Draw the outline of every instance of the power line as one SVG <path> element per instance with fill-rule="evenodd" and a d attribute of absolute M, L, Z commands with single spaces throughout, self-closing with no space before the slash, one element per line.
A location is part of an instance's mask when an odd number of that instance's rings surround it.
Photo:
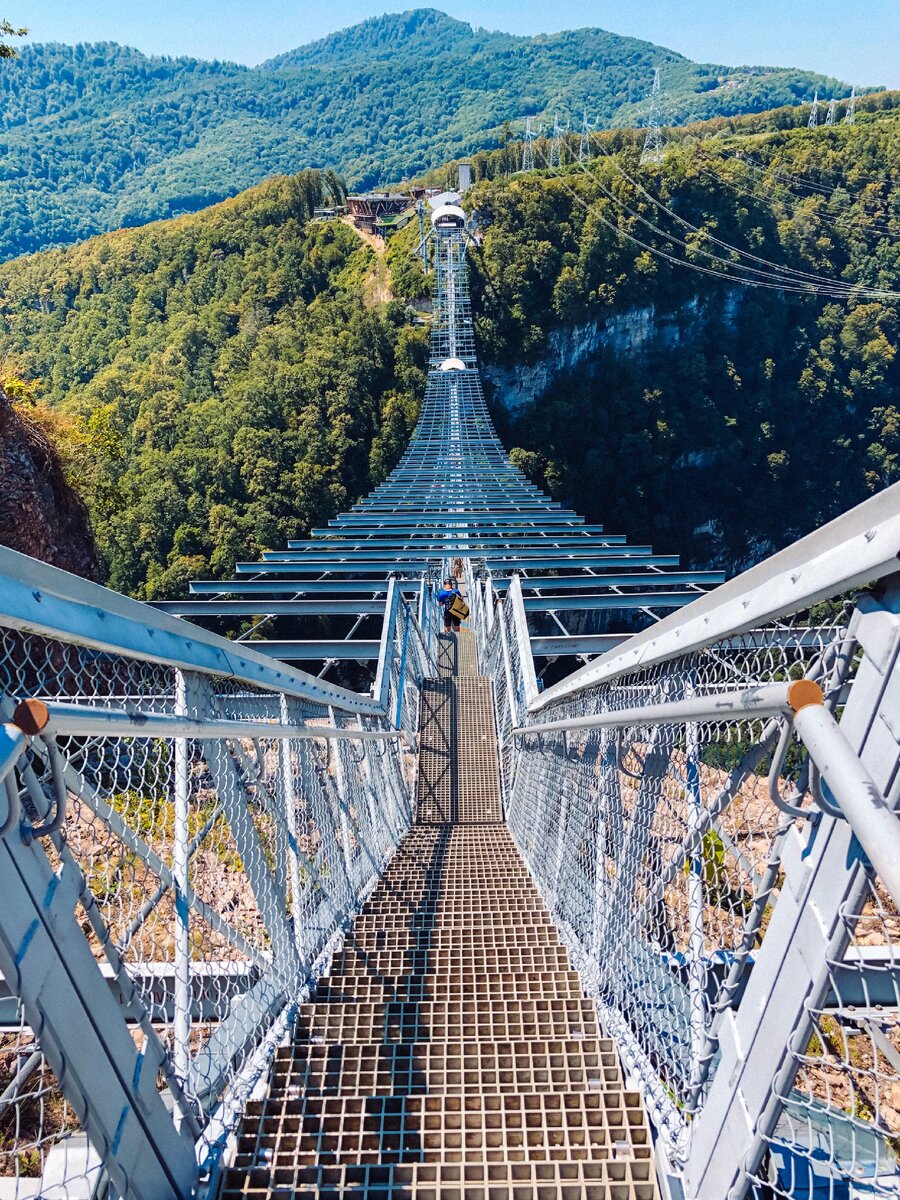
<path fill-rule="evenodd" d="M 816 128 L 818 125 L 818 92 L 816 91 L 814 95 L 814 99 L 812 103 L 808 124 L 808 128 Z"/>
<path fill-rule="evenodd" d="M 835 125 L 837 102 L 836 98 L 832 98 L 829 103 L 825 123 L 826 126 L 831 126 Z"/>
<path fill-rule="evenodd" d="M 771 269 L 778 274 L 774 275 L 769 271 L 762 271 L 739 264 L 734 264 L 746 271 L 776 278 L 780 275 L 790 279 L 814 282 L 850 292 L 858 286 L 815 273 L 781 265 L 736 246 L 693 224 L 649 192 L 639 182 L 629 175 L 615 158 L 603 152 L 613 166 L 627 182 L 644 196 L 657 208 L 661 210 L 691 232 L 699 235 L 728 252 Z M 665 236 L 669 236 L 665 230 L 656 230 Z M 589 171 L 593 178 L 597 178 L 595 174 Z M 688 248 L 685 241 L 680 244 Z M 711 258 L 718 257 L 710 253 Z M 599 186 L 604 186 L 597 180 Z"/>
<path fill-rule="evenodd" d="M 799 278 L 791 278 L 791 274 L 799 274 L 791 268 L 780 268 L 775 264 L 768 264 L 780 272 L 789 273 L 787 278 L 741 264 L 731 264 L 732 269 L 743 271 L 746 275 L 734 275 L 716 268 L 703 266 L 678 257 L 627 232 L 611 221 L 595 206 L 590 205 L 569 186 L 560 174 L 555 177 L 582 208 L 592 212 L 596 219 L 619 237 L 639 246 L 653 255 L 669 262 L 709 276 L 751 287 L 760 287 L 782 292 L 812 295 L 823 295 L 846 299 L 863 294 L 892 299 L 900 293 L 883 292 L 833 280 L 825 280 L 827 286 L 823 287 Z M 659 235 L 689 251 L 691 247 L 683 240 L 653 224 L 607 190 L 590 170 L 582 166 L 583 170 L 592 177 L 608 199 Z M 696 251 L 715 261 L 721 261 L 720 256 L 698 247 Z M 705 231 L 697 231 L 707 236 Z"/>
<path fill-rule="evenodd" d="M 826 184 L 811 182 L 791 173 L 783 173 L 772 169 L 772 165 L 760 162 L 751 155 L 736 152 L 735 157 L 740 161 L 748 164 L 762 172 L 769 173 L 774 177 L 786 183 L 790 183 L 808 190 L 825 195 L 831 195 L 838 191 L 844 191 L 851 195 L 852 189 L 846 181 L 840 183 L 832 187 Z M 885 176 L 864 176 L 871 182 L 891 184 L 891 180 Z"/>
<path fill-rule="evenodd" d="M 594 215 L 597 220 L 620 238 L 640 247 L 652 255 L 675 265 L 685 267 L 698 273 L 750 287 L 760 287 L 778 291 L 808 294 L 815 294 L 815 289 L 808 287 L 797 287 L 734 276 L 722 271 L 686 261 L 671 254 L 650 243 L 644 241 L 621 228 L 606 217 L 595 207 L 585 201 L 566 184 L 561 176 L 556 176 L 556 180 L 566 189 L 579 204 Z"/>
<path fill-rule="evenodd" d="M 773 197 L 740 185 L 720 174 L 701 166 L 701 174 L 719 186 L 724 186 L 737 195 L 751 198 L 770 207 L 776 202 L 784 207 L 786 215 L 792 218 L 797 212 L 796 208 L 792 209 L 785 198 Z M 803 215 L 839 229 L 842 216 L 851 215 L 852 209 L 845 209 L 843 214 L 835 214 L 817 209 L 805 210 Z M 895 237 L 894 231 L 890 227 L 875 220 L 868 220 L 866 224 L 857 226 L 856 232 L 860 234 L 873 234 L 879 237 Z M 809 198 L 790 194 L 790 198 L 798 206 Z M 722 163 L 723 159 L 701 158 L 701 161 L 710 165 Z M 736 159 L 743 165 L 749 165 L 744 158 Z M 863 210 L 864 217 L 869 215 Z"/>
<path fill-rule="evenodd" d="M 731 263 L 732 267 L 766 279 L 799 283 L 811 286 L 815 283 L 824 283 L 831 289 L 849 293 L 853 285 L 793 268 L 784 267 L 735 246 L 716 237 L 707 230 L 698 227 L 676 213 L 625 172 L 619 164 L 612 160 L 614 167 L 630 185 L 642 194 L 656 207 L 667 214 L 692 233 L 697 234 L 728 253 L 760 264 L 772 270 L 766 270 L 748 266 L 741 262 Z M 692 247 L 684 240 L 663 229 L 633 209 L 604 188 L 593 172 L 588 171 L 606 195 L 636 219 L 658 234 L 681 246 L 685 251 L 698 253 L 715 261 L 721 260 L 723 256 L 700 246 Z"/>

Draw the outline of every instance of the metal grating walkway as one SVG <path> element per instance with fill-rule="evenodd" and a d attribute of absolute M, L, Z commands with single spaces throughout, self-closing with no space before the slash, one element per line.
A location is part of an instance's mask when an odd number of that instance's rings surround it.
<path fill-rule="evenodd" d="M 427 681 L 423 693 L 416 820 L 318 988 L 315 1001 L 301 1009 L 294 1043 L 277 1054 L 267 1097 L 248 1106 L 233 1167 L 227 1173 L 221 1199 L 288 1197 L 419 1197 L 426 1200 L 658 1200 L 648 1127 L 638 1092 L 626 1090 L 612 1041 L 601 1036 L 593 1003 L 585 997 L 549 916 L 502 819 L 490 680 L 464 674 Z"/>

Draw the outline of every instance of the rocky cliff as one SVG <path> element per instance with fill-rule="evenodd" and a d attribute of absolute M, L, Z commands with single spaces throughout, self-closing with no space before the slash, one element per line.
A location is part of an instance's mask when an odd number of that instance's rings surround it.
<path fill-rule="evenodd" d="M 513 415 L 541 398 L 558 379 L 580 368 L 591 374 L 592 365 L 589 360 L 601 349 L 607 349 L 628 358 L 638 358 L 651 349 L 674 349 L 691 341 L 709 317 L 699 299 L 695 297 L 674 311 L 660 312 L 652 305 L 637 307 L 588 322 L 553 328 L 547 333 L 545 350 L 536 361 L 511 367 L 488 364 L 482 371 L 491 395 Z M 728 326 L 733 326 L 739 311 L 741 295 L 736 290 L 725 293 L 718 315 Z"/>
<path fill-rule="evenodd" d="M 14 406 L 5 392 L 0 388 L 0 544 L 87 578 L 96 579 L 99 574 L 98 557 L 85 505 L 67 482 L 58 456 L 40 425 Z"/>

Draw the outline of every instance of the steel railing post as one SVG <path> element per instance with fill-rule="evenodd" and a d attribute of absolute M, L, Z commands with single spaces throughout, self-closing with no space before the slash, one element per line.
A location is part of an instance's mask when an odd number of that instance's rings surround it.
<path fill-rule="evenodd" d="M 173 878 L 175 887 L 174 904 L 174 989 L 173 1058 L 176 1071 L 183 1082 L 188 1079 L 190 1059 L 191 991 L 190 934 L 189 928 L 190 912 L 188 897 L 190 888 L 189 871 L 189 742 L 183 738 L 176 738 L 173 743 L 174 761 L 174 797 Z M 176 674 L 176 714 L 183 716 L 188 714 L 187 683 L 185 675 L 180 669 Z"/>

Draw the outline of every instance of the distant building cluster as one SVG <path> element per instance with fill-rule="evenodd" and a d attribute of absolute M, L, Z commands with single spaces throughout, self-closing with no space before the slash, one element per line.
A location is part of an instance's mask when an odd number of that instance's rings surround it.
<path fill-rule="evenodd" d="M 325 220 L 348 214 L 357 230 L 386 238 L 410 222 L 416 214 L 417 206 L 442 193 L 443 189 L 414 186 L 402 192 L 375 191 L 347 196 L 346 206 L 324 207 L 315 209 L 315 219 Z M 459 193 L 465 192 L 471 182 L 471 168 L 469 163 L 460 163 L 458 167 L 459 175 Z"/>

